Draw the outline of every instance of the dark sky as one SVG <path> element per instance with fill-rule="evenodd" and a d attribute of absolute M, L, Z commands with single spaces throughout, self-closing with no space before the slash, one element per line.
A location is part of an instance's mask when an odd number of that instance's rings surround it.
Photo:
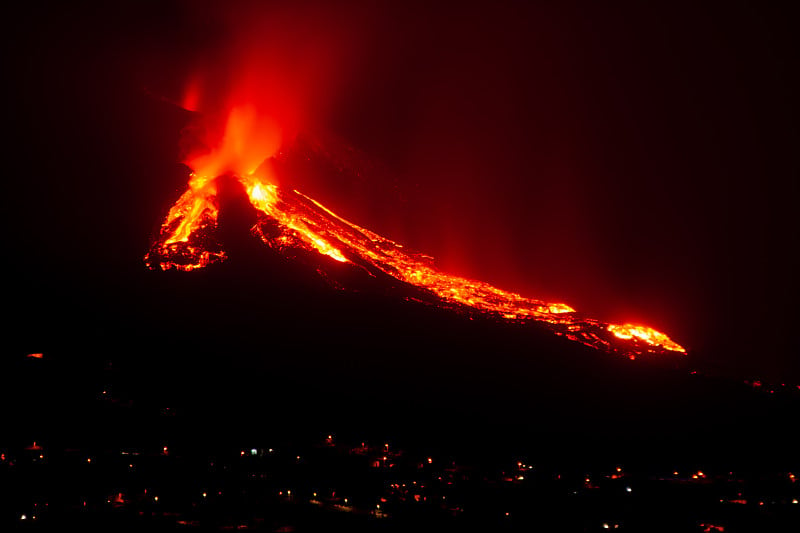
<path fill-rule="evenodd" d="M 267 3 L 256 11 L 245 2 L 221 10 L 188 2 L 133 2 L 112 7 L 36 5 L 8 16 L 5 80 L 7 115 L 5 220 L 10 279 L 25 278 L 28 285 L 60 288 L 30 291 L 44 308 L 63 296 L 77 302 L 138 267 L 156 226 L 183 185 L 177 145 L 185 117 L 147 93 L 178 100 L 187 78 L 195 68 L 213 72 L 220 88 L 234 75 L 222 68 L 245 41 L 250 54 L 282 66 L 282 79 L 294 82 L 295 105 L 307 110 L 302 126 L 326 130 L 362 152 L 383 169 L 376 178 L 392 184 L 359 194 L 324 183 L 302 183 L 310 194 L 351 220 L 436 257 L 443 268 L 536 297 L 561 301 L 604 321 L 641 321 L 662 330 L 707 359 L 754 373 L 800 374 L 800 346 L 797 339 L 798 158 L 800 89 L 796 13 L 742 1 L 715 7 L 670 2 L 608 6 L 593 2 L 548 3 L 508 2 L 326 6 L 322 3 Z M 267 21 L 265 37 L 243 23 L 254 13 Z"/>

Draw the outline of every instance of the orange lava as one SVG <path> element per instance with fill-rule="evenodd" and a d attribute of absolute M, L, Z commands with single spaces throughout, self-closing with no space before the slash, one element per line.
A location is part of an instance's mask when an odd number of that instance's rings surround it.
<path fill-rule="evenodd" d="M 268 165 L 262 164 L 275 156 L 286 133 L 281 127 L 291 123 L 293 104 L 277 114 L 264 115 L 264 106 L 273 111 L 278 109 L 259 100 L 261 112 L 249 102 L 269 86 L 270 102 L 285 101 L 277 96 L 278 85 L 264 83 L 269 77 L 258 75 L 244 83 L 238 83 L 225 108 L 224 120 L 194 124 L 192 131 L 195 150 L 185 154 L 184 162 L 193 169 L 187 189 L 169 210 L 157 240 L 144 260 L 153 269 L 190 271 L 226 260 L 226 253 L 216 236 L 219 212 L 217 176 L 228 175 L 239 181 L 260 217 L 252 230 L 266 245 L 282 253 L 302 249 L 356 269 L 364 269 L 370 276 L 387 275 L 401 282 L 427 291 L 436 302 L 475 309 L 509 321 L 533 320 L 546 323 L 556 334 L 601 350 L 622 353 L 632 359 L 643 352 L 686 351 L 662 333 L 645 326 L 609 324 L 580 316 L 568 304 L 546 302 L 503 290 L 483 282 L 445 273 L 435 268 L 433 258 L 407 249 L 401 245 L 344 219 L 313 199 L 297 191 L 280 189 Z M 203 81 L 198 77 L 189 83 L 183 102 L 188 109 L 196 109 L 202 100 Z"/>
<path fill-rule="evenodd" d="M 652 345 L 657 345 L 669 350 L 679 352 L 685 352 L 684 348 L 671 340 L 668 336 L 649 327 L 629 324 L 619 325 L 611 324 L 606 328 L 613 333 L 616 337 L 627 340 L 635 338 Z"/>
<path fill-rule="evenodd" d="M 237 176 L 252 204 L 263 216 L 278 223 L 282 233 L 277 236 L 265 236 L 257 224 L 253 229 L 267 245 L 279 250 L 297 248 L 315 251 L 335 261 L 370 270 L 378 270 L 408 284 L 428 290 L 443 301 L 497 314 L 507 320 L 516 321 L 530 319 L 558 326 L 556 333 L 591 346 L 613 350 L 610 340 L 605 338 L 598 331 L 607 330 L 616 338 L 674 352 L 685 353 L 684 349 L 664 334 L 645 326 L 605 324 L 576 316 L 574 309 L 567 304 L 546 302 L 499 289 L 486 283 L 444 273 L 436 268 L 431 257 L 408 251 L 401 245 L 343 219 L 315 200 L 297 191 L 283 191 L 276 185 L 251 173 Z M 218 212 L 216 180 L 208 176 L 192 174 L 188 189 L 170 210 L 162 227 L 160 241 L 146 259 L 152 267 L 190 271 L 225 259 L 224 250 L 213 251 L 191 241 L 198 234 L 215 230 Z"/>

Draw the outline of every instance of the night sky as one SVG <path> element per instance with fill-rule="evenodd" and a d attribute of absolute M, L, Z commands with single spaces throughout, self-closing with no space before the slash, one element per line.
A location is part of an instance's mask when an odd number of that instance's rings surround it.
<path fill-rule="evenodd" d="M 190 2 L 124 2 L 113 7 L 36 5 L 6 17 L 4 87 L 6 110 L 4 240 L 10 306 L 18 310 L 10 329 L 48 328 L 52 320 L 81 322 L 87 314 L 60 315 L 52 309 L 94 309 L 106 291 L 145 267 L 141 260 L 165 213 L 186 184 L 177 149 L 188 116 L 164 101 L 180 101 L 188 78 L 198 69 L 214 80 L 209 106 L 235 79 L 244 42 L 248 64 L 261 61 L 277 71 L 265 97 L 294 120 L 295 129 L 321 131 L 358 151 L 375 173 L 352 185 L 298 180 L 296 186 L 352 221 L 436 257 L 441 268 L 539 298 L 566 302 L 585 314 L 611 322 L 639 321 L 666 332 L 708 364 L 753 375 L 799 376 L 797 223 L 800 68 L 796 13 L 746 2 L 729 2 L 723 7 L 689 5 L 602 5 L 592 2 L 539 5 L 516 2 L 327 6 L 322 3 L 226 3 L 224 10 Z"/>

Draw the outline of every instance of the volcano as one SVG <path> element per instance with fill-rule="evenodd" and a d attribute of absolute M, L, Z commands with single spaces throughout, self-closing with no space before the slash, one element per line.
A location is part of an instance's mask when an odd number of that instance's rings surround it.
<path fill-rule="evenodd" d="M 377 293 L 469 315 L 482 315 L 495 320 L 543 325 L 553 334 L 607 353 L 634 359 L 640 356 L 670 358 L 686 355 L 686 350 L 666 335 L 646 326 L 631 324 L 612 324 L 584 316 L 567 304 L 547 302 L 497 288 L 487 283 L 445 273 L 438 269 L 432 257 L 415 251 L 345 219 L 299 190 L 279 188 L 273 176 L 290 172 L 290 163 L 297 158 L 326 163 L 327 151 L 312 143 L 296 142 L 288 148 L 264 161 L 255 171 L 245 174 L 226 173 L 215 177 L 192 172 L 188 189 L 171 208 L 145 260 L 150 269 L 192 271 L 225 262 L 230 252 L 225 243 L 241 241 L 245 233 L 287 261 L 322 278 L 334 289 Z M 224 217 L 245 221 L 224 231 L 240 231 L 240 236 L 221 238 Z"/>

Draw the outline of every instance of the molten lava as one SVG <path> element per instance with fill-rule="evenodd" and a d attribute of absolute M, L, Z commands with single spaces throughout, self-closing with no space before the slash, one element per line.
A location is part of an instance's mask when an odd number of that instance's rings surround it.
<path fill-rule="evenodd" d="M 193 175 L 189 183 L 189 188 L 171 208 L 162 227 L 162 240 L 158 247 L 158 256 L 171 258 L 159 266 L 163 269 L 173 268 L 186 271 L 190 271 L 224 259 L 226 254 L 220 249 L 215 250 L 207 243 L 195 242 L 200 234 L 207 228 L 215 228 L 217 223 L 218 209 L 216 201 L 216 184 L 214 180 Z"/>
<path fill-rule="evenodd" d="M 638 326 L 630 324 L 620 325 L 610 324 L 607 329 L 613 333 L 617 338 L 629 340 L 635 338 L 652 345 L 657 345 L 672 351 L 682 352 L 686 351 L 681 346 L 674 342 L 666 335 L 646 326 Z"/>
<path fill-rule="evenodd" d="M 644 353 L 685 352 L 683 348 L 664 334 L 644 326 L 609 324 L 579 316 L 572 307 L 562 303 L 548 303 L 496 288 L 486 283 L 444 273 L 435 268 L 432 257 L 406 250 L 403 246 L 344 219 L 311 198 L 295 190 L 283 190 L 269 180 L 253 172 L 237 173 L 236 178 L 246 192 L 252 205 L 258 210 L 259 218 L 252 230 L 267 246 L 287 256 L 300 249 L 319 254 L 320 263 L 329 260 L 347 264 L 372 276 L 380 273 L 427 292 L 435 301 L 452 306 L 463 306 L 510 321 L 531 320 L 544 323 L 557 334 L 607 352 L 621 353 L 631 358 Z M 214 175 L 194 173 L 191 177 L 188 189 L 171 208 L 161 229 L 160 238 L 145 258 L 151 268 L 190 271 L 226 259 L 225 252 L 214 237 L 218 215 L 217 186 Z M 274 228 L 276 223 L 280 231 L 265 231 L 265 227 Z M 215 172 L 222 167 L 211 165 Z"/>

